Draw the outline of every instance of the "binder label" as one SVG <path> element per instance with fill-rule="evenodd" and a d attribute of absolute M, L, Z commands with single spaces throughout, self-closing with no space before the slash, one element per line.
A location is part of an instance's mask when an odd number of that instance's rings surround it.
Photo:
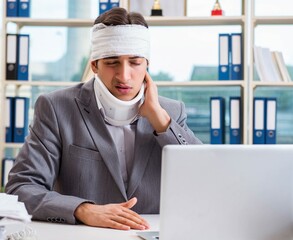
<path fill-rule="evenodd" d="M 211 105 L 212 112 L 211 115 L 212 113 L 211 124 L 211 128 L 214 129 L 219 129 L 220 127 L 220 101 L 218 100 L 212 100 Z M 216 136 L 218 136 L 218 133 L 216 133 Z"/>
<path fill-rule="evenodd" d="M 276 101 L 267 101 L 267 130 L 275 130 L 276 128 Z"/>
<path fill-rule="evenodd" d="M 25 100 L 23 99 L 16 99 L 16 105 L 15 105 L 17 110 L 15 114 L 16 114 L 15 117 L 15 127 L 18 128 L 24 128 L 25 120 Z"/>
<path fill-rule="evenodd" d="M 17 40 L 16 35 L 8 35 L 7 38 L 7 63 L 11 63 L 15 64 L 16 62 L 16 58 Z M 15 68 L 12 65 L 13 69 Z"/>
<path fill-rule="evenodd" d="M 19 65 L 26 65 L 27 67 L 28 63 L 28 54 L 29 38 L 26 36 L 22 37 L 20 37 L 19 48 L 20 49 L 19 56 Z"/>
<path fill-rule="evenodd" d="M 10 119 L 11 113 L 10 115 L 11 107 L 11 101 L 10 99 L 6 99 L 6 103 L 5 114 L 5 126 L 8 128 L 12 126 L 10 126 L 11 124 L 11 117 Z"/>
<path fill-rule="evenodd" d="M 234 113 L 232 114 L 231 115 L 231 126 L 229 126 L 233 129 L 239 129 L 240 127 L 240 105 L 239 100 L 233 99 L 231 101 L 231 107 L 230 111 Z"/>
<path fill-rule="evenodd" d="M 260 130 L 264 130 L 264 101 L 262 100 L 255 100 L 255 109 L 257 109 L 258 110 L 254 112 L 255 116 L 254 115 L 255 126 L 255 130 Z M 262 132 L 260 131 L 261 136 L 262 134 Z M 259 132 L 258 133 L 259 135 Z"/>

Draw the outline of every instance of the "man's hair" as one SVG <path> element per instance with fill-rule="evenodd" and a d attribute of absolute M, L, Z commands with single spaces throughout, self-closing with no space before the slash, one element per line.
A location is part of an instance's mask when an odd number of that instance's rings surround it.
<path fill-rule="evenodd" d="M 102 23 L 106 25 L 107 26 L 124 25 L 131 24 L 136 24 L 144 26 L 148 28 L 148 25 L 146 21 L 143 16 L 139 13 L 135 12 L 127 12 L 127 10 L 123 8 L 118 7 L 114 7 L 97 17 L 94 23 L 95 24 Z"/>

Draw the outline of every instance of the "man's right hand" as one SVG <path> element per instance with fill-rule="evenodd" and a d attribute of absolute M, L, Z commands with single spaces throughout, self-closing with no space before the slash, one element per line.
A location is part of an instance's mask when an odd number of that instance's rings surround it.
<path fill-rule="evenodd" d="M 75 211 L 74 216 L 80 221 L 85 224 L 90 226 L 110 228 L 122 230 L 131 230 L 129 229 L 144 230 L 149 229 L 149 225 L 146 220 L 143 219 L 140 215 L 130 209 L 137 203 L 137 198 L 133 198 L 126 202 L 117 204 L 97 205 L 89 203 L 83 203 L 77 207 Z"/>

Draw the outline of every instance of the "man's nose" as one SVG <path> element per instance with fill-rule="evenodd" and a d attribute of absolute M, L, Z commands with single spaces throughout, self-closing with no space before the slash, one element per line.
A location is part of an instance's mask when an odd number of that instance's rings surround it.
<path fill-rule="evenodd" d="M 125 63 L 124 63 L 122 64 L 121 64 L 117 70 L 117 77 L 121 82 L 125 82 L 129 81 L 131 74 L 131 69 L 129 65 Z"/>

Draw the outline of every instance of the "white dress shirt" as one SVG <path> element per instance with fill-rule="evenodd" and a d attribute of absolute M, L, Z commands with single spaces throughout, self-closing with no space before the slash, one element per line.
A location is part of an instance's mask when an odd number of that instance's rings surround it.
<path fill-rule="evenodd" d="M 136 124 L 130 124 L 122 126 L 114 126 L 110 124 L 105 121 L 107 129 L 108 129 L 110 133 L 115 144 L 117 150 L 120 167 L 121 172 L 125 187 L 126 190 L 128 186 L 128 180 L 131 169 L 132 170 L 134 154 L 134 148 L 136 128 Z M 103 107 L 99 99 L 96 91 L 95 90 L 95 95 L 98 107 L 101 113 L 104 114 Z"/>

